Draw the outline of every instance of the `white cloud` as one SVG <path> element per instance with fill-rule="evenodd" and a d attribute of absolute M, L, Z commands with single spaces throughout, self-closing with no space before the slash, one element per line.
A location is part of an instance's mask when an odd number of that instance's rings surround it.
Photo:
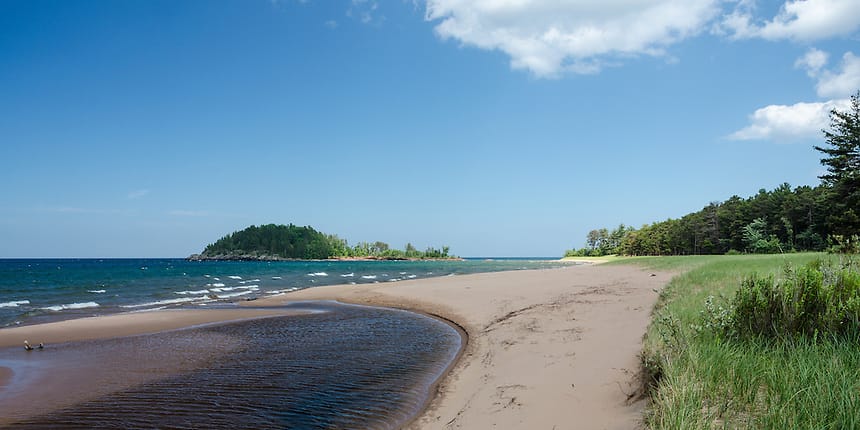
<path fill-rule="evenodd" d="M 730 135 L 729 138 L 733 140 L 772 140 L 780 142 L 787 142 L 820 136 L 822 129 L 829 127 L 829 112 L 833 109 L 846 110 L 850 107 L 848 99 L 811 103 L 797 103 L 793 105 L 770 105 L 755 111 L 750 117 L 750 125 Z"/>
<path fill-rule="evenodd" d="M 757 20 L 754 14 L 754 3 L 749 1 L 740 1 L 733 12 L 724 16 L 717 28 L 717 32 L 729 35 L 734 38 L 761 38 L 769 40 L 778 40 L 787 39 L 804 41 L 817 40 L 851 33 L 860 27 L 860 5 L 857 0 L 788 0 L 782 5 L 778 14 L 769 20 Z"/>
<path fill-rule="evenodd" d="M 827 63 L 829 55 L 825 52 L 811 47 L 804 56 L 795 61 L 795 67 L 806 69 L 809 76 L 813 78 L 817 77 L 820 71 Z"/>
<path fill-rule="evenodd" d="M 426 20 L 439 22 L 434 29 L 442 39 L 456 39 L 467 45 L 485 49 L 502 51 L 511 57 L 511 66 L 516 69 L 526 69 L 541 77 L 552 77 L 566 71 L 577 73 L 595 73 L 605 66 L 622 58 L 641 55 L 662 56 L 667 46 L 701 32 L 720 12 L 720 0 L 583 0 L 572 2 L 537 0 L 427 0 Z"/>
<path fill-rule="evenodd" d="M 822 97 L 846 97 L 860 89 L 860 57 L 855 56 L 852 52 L 846 52 L 843 56 L 840 72 L 834 72 L 827 70 L 821 70 L 816 87 L 818 95 Z"/>

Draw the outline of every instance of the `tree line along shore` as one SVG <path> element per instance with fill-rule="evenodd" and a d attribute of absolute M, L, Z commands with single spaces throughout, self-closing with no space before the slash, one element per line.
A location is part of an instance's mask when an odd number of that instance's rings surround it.
<path fill-rule="evenodd" d="M 567 251 L 565 256 L 600 256 L 613 254 L 635 256 L 759 253 L 778 253 L 800 251 L 819 251 L 830 249 L 856 248 L 860 231 L 860 90 L 851 99 L 848 111 L 833 110 L 830 114 L 831 122 L 829 130 L 823 130 L 824 144 L 813 146 L 822 156 L 820 162 L 826 169 L 819 185 L 793 187 L 785 183 L 770 191 L 762 189 L 754 196 L 743 198 L 736 195 L 723 202 L 712 202 L 699 211 L 681 217 L 645 225 L 638 229 L 622 224 L 611 230 L 603 228 L 593 230 L 588 233 L 585 247 Z"/>

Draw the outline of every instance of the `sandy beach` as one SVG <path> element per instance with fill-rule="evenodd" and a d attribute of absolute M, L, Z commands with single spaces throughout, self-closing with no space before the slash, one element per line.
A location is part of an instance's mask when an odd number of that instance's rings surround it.
<path fill-rule="evenodd" d="M 354 303 L 388 306 L 420 311 L 455 322 L 468 333 L 468 344 L 460 360 L 440 383 L 426 411 L 411 424 L 411 428 L 432 429 L 522 428 L 567 429 L 629 429 L 639 427 L 644 403 L 639 397 L 638 353 L 659 289 L 671 279 L 671 274 L 646 272 L 630 266 L 577 265 L 559 269 L 489 273 L 383 284 L 320 287 L 291 293 L 276 301 L 331 299 Z"/>
<path fill-rule="evenodd" d="M 640 425 L 643 402 L 638 397 L 638 357 L 642 338 L 659 290 L 672 276 L 667 273 L 650 273 L 631 266 L 575 265 L 556 269 L 488 273 L 375 284 L 316 287 L 262 300 L 242 303 L 243 309 L 148 312 L 89 318 L 0 330 L 0 346 L 23 346 L 23 341 L 52 343 L 142 334 L 217 322 L 281 314 L 285 311 L 254 308 L 306 300 L 336 300 L 344 302 L 401 308 L 438 316 L 460 327 L 467 335 L 467 346 L 449 373 L 440 381 L 424 412 L 408 426 L 412 428 L 430 429 L 483 428 L 631 429 Z M 9 369 L 0 368 L 0 390 L 9 378 Z"/>

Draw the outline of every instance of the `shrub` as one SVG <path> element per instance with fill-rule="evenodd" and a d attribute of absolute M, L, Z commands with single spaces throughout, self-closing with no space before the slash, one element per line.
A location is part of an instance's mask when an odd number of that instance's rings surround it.
<path fill-rule="evenodd" d="M 819 260 L 798 268 L 786 266 L 783 279 L 776 281 L 773 276 L 762 276 L 754 275 L 746 277 L 726 308 L 715 307 L 712 296 L 707 299 L 702 314 L 704 323 L 697 327 L 733 338 L 748 338 L 759 337 L 777 339 L 799 336 L 817 337 L 824 336 L 856 337 L 860 332 L 860 272 L 852 262 L 836 268 L 832 263 Z"/>

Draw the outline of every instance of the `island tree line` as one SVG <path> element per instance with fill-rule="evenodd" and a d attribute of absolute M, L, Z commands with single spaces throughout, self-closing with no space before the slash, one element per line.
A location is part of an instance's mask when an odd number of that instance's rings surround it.
<path fill-rule="evenodd" d="M 343 258 L 415 259 L 452 258 L 449 254 L 449 247 L 444 246 L 440 249 L 429 247 L 423 251 L 419 251 L 411 243 L 407 243 L 404 250 L 394 249 L 384 242 L 360 242 L 351 247 L 346 240 L 334 235 L 328 235 L 320 232 L 309 226 L 281 225 L 269 224 L 259 226 L 253 225 L 243 230 L 229 234 L 207 246 L 199 256 L 194 256 L 190 258 L 217 259 L 318 259 Z"/>
<path fill-rule="evenodd" d="M 860 228 L 860 90 L 850 98 L 849 109 L 845 112 L 833 109 L 830 113 L 830 130 L 824 130 L 824 145 L 813 147 L 822 154 L 821 163 L 827 170 L 817 187 L 801 186 L 792 188 L 787 182 L 770 191 L 762 189 L 754 196 L 743 198 L 736 195 L 723 202 L 712 202 L 699 211 L 681 217 L 645 225 L 638 229 L 622 224 L 613 229 L 602 228 L 590 231 L 587 235 L 585 248 L 567 251 L 565 256 L 638 255 L 670 255 L 748 253 L 772 253 L 798 251 L 818 251 L 830 248 L 839 251 L 856 250 Z"/>

